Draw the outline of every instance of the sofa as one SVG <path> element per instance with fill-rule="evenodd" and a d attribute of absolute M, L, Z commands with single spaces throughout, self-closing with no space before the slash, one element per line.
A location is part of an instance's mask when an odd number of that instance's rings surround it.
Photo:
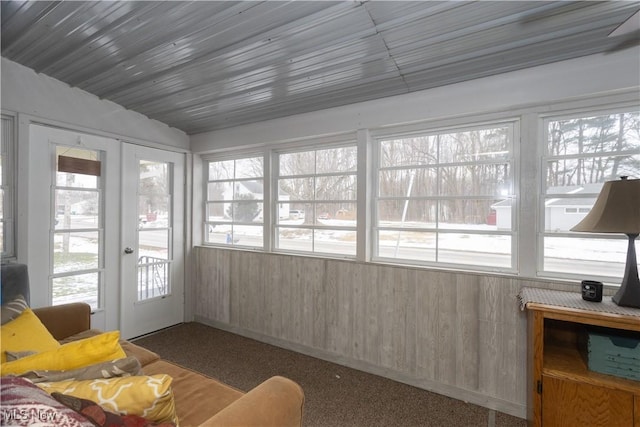
<path fill-rule="evenodd" d="M 301 426 L 303 414 L 304 394 L 300 386 L 290 379 L 278 376 L 270 378 L 246 393 L 212 378 L 165 360 L 155 353 L 126 340 L 120 340 L 119 344 L 127 356 L 133 356 L 138 359 L 144 375 L 166 374 L 172 378 L 171 387 L 175 404 L 175 412 L 181 427 L 198 426 Z M 69 304 L 32 309 L 33 311 L 52 336 L 62 344 L 77 341 L 101 334 L 99 330 L 91 329 L 90 321 L 91 311 L 90 306 L 84 303 L 71 303 Z M 3 300 L 10 298 L 10 294 L 21 294 L 20 286 L 13 283 L 7 284 L 8 270 L 3 264 Z M 25 281 L 26 274 L 22 269 L 18 275 Z"/>

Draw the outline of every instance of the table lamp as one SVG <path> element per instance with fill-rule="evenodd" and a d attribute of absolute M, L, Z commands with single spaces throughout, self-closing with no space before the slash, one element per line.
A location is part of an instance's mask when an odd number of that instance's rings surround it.
<path fill-rule="evenodd" d="M 635 246 L 635 240 L 640 233 L 640 179 L 630 179 L 624 176 L 619 180 L 605 182 L 592 209 L 571 231 L 605 233 L 625 233 L 628 237 L 628 246 L 625 273 L 620 288 L 612 298 L 613 302 L 621 306 L 640 308 L 640 280 L 638 274 Z"/>

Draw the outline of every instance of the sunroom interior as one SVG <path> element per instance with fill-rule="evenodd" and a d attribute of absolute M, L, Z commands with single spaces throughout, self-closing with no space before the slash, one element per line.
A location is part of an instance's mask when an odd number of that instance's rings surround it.
<path fill-rule="evenodd" d="M 102 329 L 120 329 L 128 339 L 185 321 L 194 321 L 527 419 L 527 318 L 517 299 L 522 287 L 578 291 L 581 279 L 602 280 L 607 296 L 616 291 L 624 271 L 627 243 L 624 235 L 591 235 L 569 231 L 590 210 L 604 182 L 623 175 L 640 179 L 640 55 L 638 2 L 42 2 L 2 1 L 2 258 L 29 265 L 32 305 L 38 307 L 78 300 L 92 304 L 92 326 Z"/>

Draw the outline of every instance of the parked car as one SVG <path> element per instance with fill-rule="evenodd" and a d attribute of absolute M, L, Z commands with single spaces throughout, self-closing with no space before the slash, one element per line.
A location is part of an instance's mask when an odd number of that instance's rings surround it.
<path fill-rule="evenodd" d="M 290 209 L 289 214 L 290 219 L 304 219 L 305 215 L 305 214 L 304 210 L 291 210 Z"/>

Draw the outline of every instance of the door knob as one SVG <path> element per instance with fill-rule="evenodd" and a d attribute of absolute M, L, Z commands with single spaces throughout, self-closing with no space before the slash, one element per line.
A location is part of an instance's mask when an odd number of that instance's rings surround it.
<path fill-rule="evenodd" d="M 128 247 L 127 246 L 124 250 L 124 253 L 127 254 L 131 254 L 135 251 L 132 248 Z"/>

